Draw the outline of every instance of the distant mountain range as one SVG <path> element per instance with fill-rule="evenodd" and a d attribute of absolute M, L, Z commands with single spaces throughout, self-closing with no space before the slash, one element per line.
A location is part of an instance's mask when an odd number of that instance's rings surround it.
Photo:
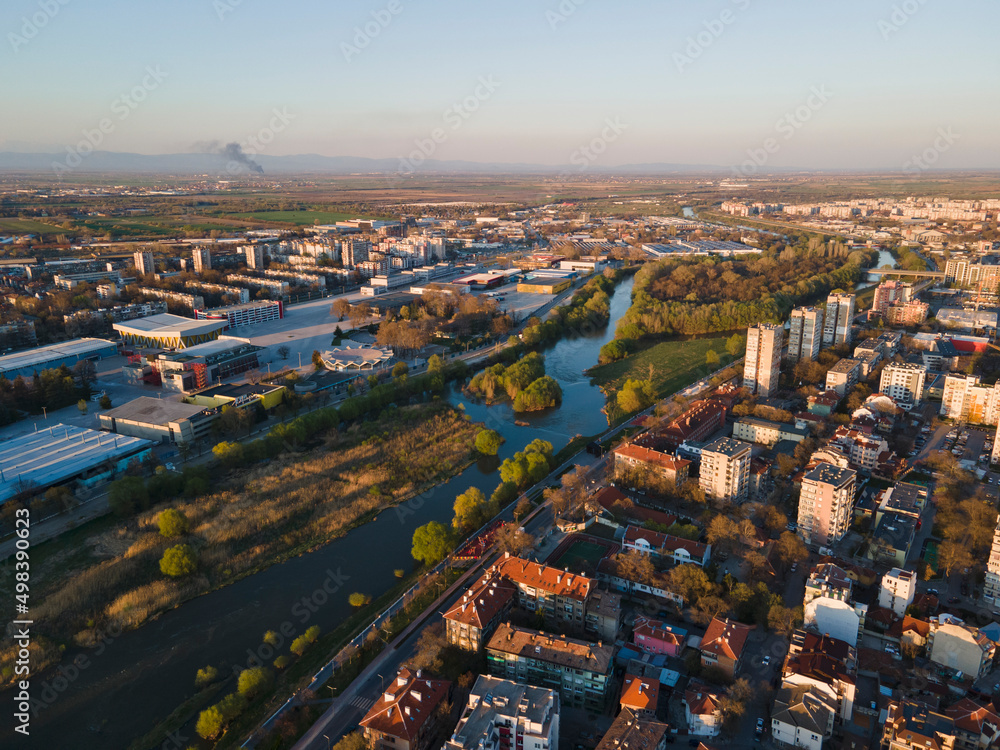
<path fill-rule="evenodd" d="M 189 153 L 154 155 L 119 152 L 96 151 L 85 156 L 69 171 L 99 173 L 146 173 L 183 175 L 204 174 L 215 176 L 242 176 L 256 171 L 252 165 L 257 164 L 265 174 L 292 174 L 321 173 L 334 174 L 411 172 L 418 173 L 496 173 L 581 175 L 586 174 L 656 174 L 731 171 L 716 165 L 704 165 L 661 163 L 633 164 L 611 167 L 591 166 L 583 169 L 570 165 L 428 160 L 411 167 L 398 158 L 333 157 L 311 154 L 281 156 L 257 155 L 249 158 L 235 170 L 229 167 L 240 163 L 219 153 Z M 0 153 L 0 171 L 39 172 L 57 173 L 54 164 L 67 165 L 67 153 L 23 153 L 6 151 Z"/>

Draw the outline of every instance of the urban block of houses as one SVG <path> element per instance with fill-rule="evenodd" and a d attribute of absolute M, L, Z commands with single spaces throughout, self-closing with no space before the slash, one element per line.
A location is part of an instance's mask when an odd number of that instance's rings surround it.
<path fill-rule="evenodd" d="M 486 652 L 489 671 L 495 676 L 548 688 L 559 692 L 562 704 L 601 713 L 605 709 L 612 681 L 613 659 L 613 644 L 594 643 L 546 633 L 502 623 L 487 643 Z"/>
<path fill-rule="evenodd" d="M 683 608 L 684 600 L 682 596 L 669 589 L 666 576 L 657 573 L 651 580 L 638 580 L 634 577 L 628 577 L 612 559 L 604 558 L 598 563 L 597 572 L 598 580 L 605 583 L 614 590 L 625 595 L 633 596 L 641 594 L 647 594 L 674 604 L 679 608 Z"/>
<path fill-rule="evenodd" d="M 840 720 L 851 721 L 856 694 L 857 651 L 848 643 L 825 635 L 799 630 L 793 634 L 789 650 L 782 669 L 782 687 L 805 686 L 814 686 L 835 702 Z"/>
<path fill-rule="evenodd" d="M 704 567 L 709 561 L 711 554 L 711 545 L 706 544 L 635 526 L 628 526 L 622 544 L 625 549 L 637 551 L 665 561 L 671 561 L 677 564 L 691 563 Z"/>
<path fill-rule="evenodd" d="M 888 717 L 883 727 L 882 738 L 882 747 L 891 750 L 956 750 L 955 743 L 954 723 L 949 717 L 936 711 L 925 705 L 910 701 L 892 702 L 888 708 Z"/>
<path fill-rule="evenodd" d="M 428 750 L 434 738 L 440 719 L 437 708 L 451 693 L 451 682 L 444 680 L 424 678 L 419 670 L 414 672 L 403 667 L 360 722 L 368 746 L 374 750 L 390 750 L 395 747 L 404 750 Z"/>
<path fill-rule="evenodd" d="M 702 667 L 717 667 L 732 680 L 739 673 L 742 667 L 748 636 L 754 628 L 725 618 L 714 617 L 710 623 L 700 645 Z"/>
<path fill-rule="evenodd" d="M 661 621 L 639 616 L 635 621 L 633 628 L 633 642 L 646 653 L 655 654 L 663 654 L 673 657 L 680 657 L 687 635 L 687 631 L 676 626 L 669 625 Z"/>
<path fill-rule="evenodd" d="M 560 718 L 560 705 L 558 693 L 550 689 L 530 686 L 481 674 L 472 689 L 456 728 L 444 747 L 448 750 L 509 750 L 514 747 L 526 750 L 554 750 L 559 746 Z"/>
<path fill-rule="evenodd" d="M 983 706 L 967 697 L 945 709 L 944 714 L 952 720 L 956 739 L 956 750 L 983 750 L 1000 747 L 1000 715 L 990 707 Z"/>

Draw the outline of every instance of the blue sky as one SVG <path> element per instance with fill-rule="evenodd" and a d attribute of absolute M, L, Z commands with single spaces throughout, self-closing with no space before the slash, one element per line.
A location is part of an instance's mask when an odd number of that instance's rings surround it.
<path fill-rule="evenodd" d="M 773 141 L 765 163 L 776 167 L 897 169 L 932 146 L 942 130 L 953 134 L 934 165 L 949 168 L 1000 168 L 1000 60 L 995 39 L 1000 9 L 997 0 L 839 0 L 832 2 L 777 0 L 618 0 L 464 0 L 296 0 L 280 3 L 263 0 L 5 0 L 0 16 L 1 150 L 61 150 L 110 119 L 100 149 L 146 153 L 189 152 L 210 141 L 248 141 L 265 131 L 258 153 L 404 157 L 439 131 L 433 158 L 575 165 L 584 146 L 605 138 L 585 159 L 602 167 L 643 161 L 736 166 Z M 269 138 L 275 110 L 287 113 L 287 122 Z M 138 87 L 141 103 L 121 98 Z"/>

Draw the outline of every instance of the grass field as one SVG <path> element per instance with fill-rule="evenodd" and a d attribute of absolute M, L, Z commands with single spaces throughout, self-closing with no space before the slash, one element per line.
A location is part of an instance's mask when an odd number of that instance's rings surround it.
<path fill-rule="evenodd" d="M 720 366 L 728 364 L 733 358 L 724 350 L 728 334 L 710 334 L 696 339 L 664 341 L 650 345 L 620 361 L 591 368 L 588 372 L 594 383 L 602 388 L 609 397 L 609 405 L 613 403 L 612 398 L 627 379 L 646 379 L 651 377 L 658 397 L 665 397 L 683 388 L 717 368 L 706 365 L 706 354 L 711 348 L 718 354 L 721 362 Z"/>
<path fill-rule="evenodd" d="M 230 214 L 232 217 L 265 221 L 295 224 L 300 226 L 311 225 L 315 223 L 326 224 L 357 218 L 378 218 L 376 217 L 361 217 L 354 214 L 329 211 L 314 211 L 303 210 L 299 211 L 261 211 L 248 213 Z"/>
<path fill-rule="evenodd" d="M 21 234 L 21 233 L 48 234 L 64 234 L 68 231 L 60 227 L 31 219 L 5 218 L 0 218 L 0 231 Z"/>
<path fill-rule="evenodd" d="M 595 567 L 605 554 L 606 548 L 593 542 L 577 541 L 559 558 L 554 567 L 569 567 L 575 569 L 578 563 L 582 563 L 591 567 Z"/>

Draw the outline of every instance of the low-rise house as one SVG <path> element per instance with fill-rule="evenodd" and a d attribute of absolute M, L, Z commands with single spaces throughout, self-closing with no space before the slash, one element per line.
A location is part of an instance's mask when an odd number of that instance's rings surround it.
<path fill-rule="evenodd" d="M 598 580 L 605 583 L 614 590 L 628 596 L 647 594 L 674 604 L 679 608 L 683 608 L 684 604 L 683 597 L 670 589 L 668 579 L 664 575 L 654 572 L 650 578 L 639 580 L 634 573 L 624 571 L 613 559 L 605 558 L 598 563 L 597 572 Z"/>
<path fill-rule="evenodd" d="M 660 684 L 658 680 L 651 678 L 646 678 L 633 675 L 625 675 L 620 700 L 620 708 L 631 710 L 639 715 L 655 716 L 659 699 Z"/>
<path fill-rule="evenodd" d="M 776 692 L 771 714 L 771 736 L 780 745 L 804 748 L 808 750 L 822 750 L 823 743 L 832 737 L 835 718 L 837 714 L 837 705 L 828 692 L 811 685 L 799 685 L 780 689 Z"/>
<path fill-rule="evenodd" d="M 708 563 L 711 555 L 711 545 L 706 544 L 634 526 L 628 526 L 622 543 L 624 548 L 652 555 L 656 558 L 671 561 L 676 564 L 692 563 L 702 567 Z"/>
<path fill-rule="evenodd" d="M 635 621 L 633 628 L 633 642 L 646 653 L 657 654 L 663 654 L 673 657 L 680 657 L 687 635 L 687 631 L 678 627 L 669 625 L 661 621 L 639 616 Z"/>
<path fill-rule="evenodd" d="M 434 741 L 440 718 L 437 708 L 451 694 L 451 682 L 444 680 L 424 678 L 418 669 L 415 673 L 403 667 L 360 722 L 368 747 L 374 750 L 428 750 Z"/>
<path fill-rule="evenodd" d="M 559 691 L 562 704 L 600 713 L 605 709 L 611 684 L 613 646 L 602 642 L 593 643 L 519 627 L 504 623 L 499 626 L 486 647 L 487 661 L 490 673 L 496 676 Z"/>
<path fill-rule="evenodd" d="M 526 750 L 557 750 L 559 745 L 560 705 L 558 693 L 550 689 L 530 686 L 481 674 L 472 689 L 460 719 L 451 737 L 445 745 L 446 750 L 508 750 L 515 748 Z"/>
<path fill-rule="evenodd" d="M 721 730 L 721 696 L 712 690 L 703 682 L 693 679 L 689 682 L 683 698 L 686 725 L 689 734 L 713 737 L 718 735 Z"/>
<path fill-rule="evenodd" d="M 730 678 L 734 678 L 741 670 L 747 641 L 752 627 L 728 619 L 715 617 L 710 623 L 700 645 L 702 667 L 718 667 Z"/>
<path fill-rule="evenodd" d="M 623 708 L 594 750 L 618 750 L 630 748 L 634 750 L 665 750 L 667 743 L 668 725 L 637 713 L 628 708 Z"/>

